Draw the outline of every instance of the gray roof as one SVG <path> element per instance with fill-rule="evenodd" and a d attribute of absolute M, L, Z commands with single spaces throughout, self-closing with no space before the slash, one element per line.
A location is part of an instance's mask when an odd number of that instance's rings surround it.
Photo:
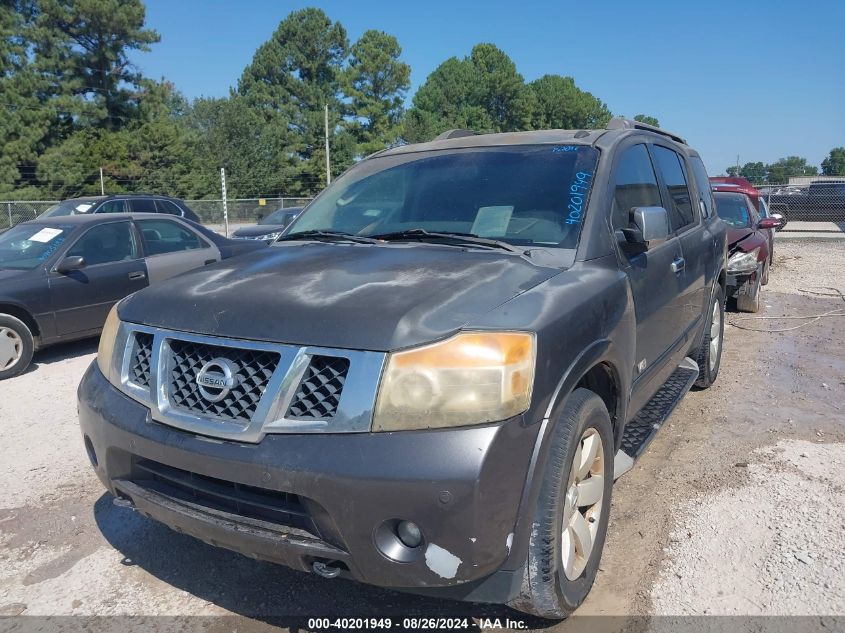
<path fill-rule="evenodd" d="M 532 131 L 480 134 L 407 145 L 394 148 L 379 153 L 378 156 L 384 156 L 436 150 L 494 146 L 569 143 L 591 145 L 607 130 L 538 130 Z M 579 137 L 575 138 L 577 133 Z"/>
<path fill-rule="evenodd" d="M 685 140 L 679 136 L 663 129 L 621 117 L 615 117 L 609 121 L 605 129 L 575 130 L 567 130 L 557 129 L 499 133 L 477 134 L 467 131 L 457 131 L 451 139 L 448 132 L 431 141 L 392 148 L 373 155 L 386 156 L 438 150 L 515 145 L 555 144 L 561 143 L 591 145 L 607 134 L 617 136 L 635 130 L 651 132 L 673 140 L 678 143 L 686 144 Z"/>
<path fill-rule="evenodd" d="M 34 219 L 20 224 L 70 225 L 74 226 L 92 224 L 131 218 L 138 219 L 183 219 L 177 217 L 164 214 L 154 213 L 121 213 L 117 214 L 107 213 L 82 214 L 62 216 L 54 216 Z"/>

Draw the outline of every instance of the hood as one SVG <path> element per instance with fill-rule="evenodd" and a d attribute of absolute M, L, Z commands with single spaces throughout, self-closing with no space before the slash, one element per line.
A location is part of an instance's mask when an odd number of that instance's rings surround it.
<path fill-rule="evenodd" d="M 2 292 L 2 284 L 7 281 L 8 281 L 29 275 L 36 271 L 40 271 L 35 274 L 44 274 L 41 271 L 41 266 L 33 270 L 9 269 L 0 268 L 0 292 Z"/>
<path fill-rule="evenodd" d="M 136 293 L 120 307 L 120 317 L 126 321 L 203 334 L 296 344 L 378 351 L 387 351 L 421 344 L 446 337 L 474 319 L 561 272 L 559 268 L 537 266 L 518 255 L 420 244 L 360 245 L 308 242 L 283 242 L 234 260 L 198 269 Z"/>
<path fill-rule="evenodd" d="M 259 236 L 274 232 L 283 231 L 286 226 L 283 225 L 264 224 L 266 225 L 254 225 L 240 228 L 231 235 L 239 237 L 252 237 Z"/>
<path fill-rule="evenodd" d="M 739 242 L 746 239 L 755 233 L 754 229 L 748 228 L 741 228 L 729 227 L 727 233 L 728 250 L 735 248 Z"/>

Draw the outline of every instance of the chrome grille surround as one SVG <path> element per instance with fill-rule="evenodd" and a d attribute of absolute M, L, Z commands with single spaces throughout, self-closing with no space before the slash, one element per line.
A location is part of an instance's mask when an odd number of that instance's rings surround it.
<path fill-rule="evenodd" d="M 116 339 L 113 370 L 118 388 L 130 397 L 150 408 L 151 420 L 201 435 L 252 443 L 259 442 L 268 433 L 329 433 L 366 432 L 370 430 L 377 391 L 386 353 L 281 344 L 209 336 L 162 329 L 122 322 Z M 184 401 L 174 400 L 172 380 L 175 361 L 174 344 L 178 346 L 191 343 L 231 351 L 233 355 L 245 352 L 254 355 L 278 355 L 278 360 L 263 385 L 261 396 L 252 406 L 248 417 L 229 417 L 184 406 Z M 314 357 L 321 356 L 346 359 L 348 368 L 342 390 L 332 416 L 297 418 L 288 412 Z M 152 335 L 149 386 L 141 385 L 133 381 L 132 367 L 137 354 L 137 333 Z"/>

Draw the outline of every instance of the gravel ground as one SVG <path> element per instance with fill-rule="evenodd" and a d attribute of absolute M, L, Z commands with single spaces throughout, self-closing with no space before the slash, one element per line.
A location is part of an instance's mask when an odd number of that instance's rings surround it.
<path fill-rule="evenodd" d="M 579 615 L 616 614 L 603 630 L 625 629 L 638 616 L 704 614 L 773 614 L 844 615 L 845 487 L 845 329 L 842 318 L 825 318 L 788 333 L 771 334 L 727 327 L 721 376 L 713 389 L 689 393 L 635 468 L 615 485 L 609 535 L 597 583 Z M 521 615 L 506 609 L 432 600 L 299 573 L 210 547 L 112 504 L 88 465 L 76 423 L 75 388 L 97 345 L 91 340 L 39 352 L 31 371 L 0 384 L 0 615 L 235 615 L 241 619 L 226 622 L 225 630 L 271 624 L 294 627 L 291 616 L 318 615 L 328 609 L 349 615 L 441 614 L 521 619 Z M 823 286 L 845 291 L 845 243 L 811 243 L 779 242 L 761 316 L 808 315 L 845 307 L 841 299 Z M 800 321 L 742 320 L 746 315 L 730 313 L 727 320 L 752 329 L 791 327 Z M 196 628 L 195 621 L 181 620 L 180 630 Z M 552 623 L 528 622 L 530 626 L 545 629 Z M 550 629 L 572 629 L 573 620 Z"/>

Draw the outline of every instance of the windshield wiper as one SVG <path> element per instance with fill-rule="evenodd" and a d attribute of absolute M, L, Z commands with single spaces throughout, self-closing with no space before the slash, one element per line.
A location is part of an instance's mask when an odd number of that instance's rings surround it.
<path fill-rule="evenodd" d="M 309 240 L 338 241 L 343 241 L 366 244 L 378 243 L 376 239 L 369 237 L 355 235 L 347 232 L 326 230 L 308 230 L 280 236 L 276 241 Z"/>
<path fill-rule="evenodd" d="M 451 232 L 429 231 L 419 228 L 374 235 L 369 237 L 384 241 L 394 241 L 403 240 L 436 241 L 454 245 L 464 246 L 469 245 L 502 250 L 515 253 L 523 253 L 523 251 L 505 242 L 493 239 L 481 237 L 471 233 Z"/>

